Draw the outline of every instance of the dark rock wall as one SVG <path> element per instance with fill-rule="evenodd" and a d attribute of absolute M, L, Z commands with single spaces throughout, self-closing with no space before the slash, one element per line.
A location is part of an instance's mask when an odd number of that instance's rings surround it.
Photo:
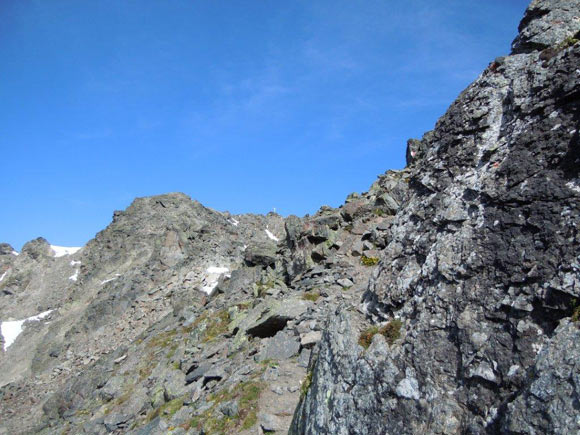
<path fill-rule="evenodd" d="M 403 320 L 404 337 L 389 348 L 385 343 L 374 344 L 366 351 L 346 335 L 348 316 L 343 312 L 331 321 L 322 341 L 319 359 L 312 363 L 313 385 L 295 415 L 293 433 L 508 433 L 574 433 L 580 430 L 580 420 L 565 413 L 578 413 L 578 324 L 565 324 L 580 293 L 579 237 L 580 183 L 577 172 L 580 167 L 580 44 L 573 39 L 561 41 L 580 29 L 580 2 L 531 2 L 511 56 L 497 59 L 461 94 L 431 132 L 409 146 L 421 152 L 411 162 L 410 197 L 395 217 L 389 242 L 363 299 L 373 320 L 385 321 L 395 317 Z"/>

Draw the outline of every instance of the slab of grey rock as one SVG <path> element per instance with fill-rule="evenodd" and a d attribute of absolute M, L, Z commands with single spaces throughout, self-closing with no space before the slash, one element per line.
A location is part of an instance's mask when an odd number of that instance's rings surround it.
<path fill-rule="evenodd" d="M 264 243 L 258 243 L 248 246 L 245 252 L 245 256 L 244 257 L 247 263 L 254 265 L 268 266 L 274 264 L 277 258 L 276 253 L 276 245 L 273 243 L 262 242 Z"/>
<path fill-rule="evenodd" d="M 196 381 L 204 376 L 207 372 L 211 370 L 212 366 L 209 364 L 202 364 L 186 375 L 185 380 L 186 384 L 189 384 Z"/>
<path fill-rule="evenodd" d="M 300 347 L 300 342 L 297 336 L 289 331 L 284 330 L 279 332 L 273 337 L 264 339 L 266 343 L 260 354 L 260 360 L 272 359 L 275 360 L 282 360 L 290 358 L 298 354 Z"/>
<path fill-rule="evenodd" d="M 514 401 L 509 403 L 501 427 L 506 432 L 567 434 L 574 433 L 580 433 L 580 415 L 577 408 L 580 401 L 580 329 L 579 324 L 564 320 L 556 330 L 554 335 L 550 341 L 546 343 L 538 355 L 534 368 L 531 383 Z"/>
<path fill-rule="evenodd" d="M 132 417 L 127 415 L 121 414 L 110 414 L 105 417 L 104 422 L 106 429 L 111 432 L 121 429 L 126 426 L 126 424 Z"/>
<path fill-rule="evenodd" d="M 249 335 L 259 337 L 269 337 L 275 335 L 278 331 L 283 329 L 288 321 L 298 318 L 312 306 L 311 302 L 296 298 L 289 298 L 282 301 L 269 301 L 262 304 L 253 309 L 244 321 L 241 322 L 239 328 Z"/>
<path fill-rule="evenodd" d="M 354 284 L 350 279 L 346 278 L 342 278 L 337 280 L 337 284 L 344 288 L 349 288 L 353 286 Z"/>
<path fill-rule="evenodd" d="M 308 348 L 313 346 L 321 340 L 322 332 L 320 331 L 312 331 L 300 335 L 300 343 L 302 347 Z"/>
<path fill-rule="evenodd" d="M 300 367 L 307 368 L 309 364 L 311 354 L 312 350 L 310 349 L 305 349 L 305 348 L 301 350 L 298 362 L 298 366 Z"/>
<path fill-rule="evenodd" d="M 274 432 L 283 430 L 286 428 L 284 424 L 279 417 L 272 414 L 269 414 L 261 411 L 258 415 L 258 420 L 261 427 L 265 432 Z"/>
<path fill-rule="evenodd" d="M 224 416 L 229 417 L 233 417 L 237 415 L 238 413 L 239 407 L 237 401 L 226 401 L 228 402 L 221 403 L 218 407 L 218 411 L 222 413 Z"/>

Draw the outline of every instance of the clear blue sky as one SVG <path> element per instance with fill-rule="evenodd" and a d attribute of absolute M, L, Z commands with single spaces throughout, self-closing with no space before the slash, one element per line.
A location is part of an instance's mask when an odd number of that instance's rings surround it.
<path fill-rule="evenodd" d="M 114 210 L 126 208 L 135 197 L 181 191 L 215 209 L 234 213 L 279 211 L 282 215 L 314 213 L 322 204 L 338 206 L 351 191 L 365 191 L 381 172 L 404 167 L 405 141 L 430 129 L 454 99 L 495 57 L 507 54 L 528 0 L 319 0 L 249 1 L 180 0 L 1 0 L 0 5 L 0 147 L 2 165 L 0 239 L 20 249 L 23 243 L 41 235 L 56 245 L 81 246 L 109 223 Z"/>

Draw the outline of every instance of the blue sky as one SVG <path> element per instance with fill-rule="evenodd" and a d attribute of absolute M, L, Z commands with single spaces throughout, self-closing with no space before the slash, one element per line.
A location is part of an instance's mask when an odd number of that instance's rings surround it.
<path fill-rule="evenodd" d="M 0 7 L 0 150 L 2 158 L 0 240 L 20 249 L 23 243 L 41 235 L 55 245 L 81 246 L 109 223 L 114 210 L 126 208 L 135 197 L 181 191 L 215 209 L 235 213 L 267 213 L 275 208 L 282 215 L 314 213 L 322 204 L 338 206 L 351 191 L 365 191 L 381 172 L 404 167 L 405 141 L 429 131 L 457 95 L 496 57 L 507 54 L 528 1 L 516 0 L 461 1 L 457 0 L 320 0 L 274 1 L 98 0 L 1 0 Z"/>

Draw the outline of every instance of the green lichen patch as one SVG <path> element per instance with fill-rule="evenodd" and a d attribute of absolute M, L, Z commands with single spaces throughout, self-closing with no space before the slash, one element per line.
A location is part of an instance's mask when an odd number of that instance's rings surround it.
<path fill-rule="evenodd" d="M 216 313 L 210 320 L 206 327 L 205 334 L 202 341 L 207 342 L 212 340 L 218 336 L 227 332 L 228 331 L 229 317 L 229 313 L 225 310 L 221 310 Z"/>
<path fill-rule="evenodd" d="M 369 347 L 371 343 L 374 336 L 379 333 L 384 336 L 388 344 L 391 345 L 398 339 L 400 338 L 402 323 L 399 319 L 393 319 L 385 325 L 381 327 L 375 325 L 368 328 L 362 331 L 359 337 L 359 344 L 365 348 L 365 349 Z"/>
<path fill-rule="evenodd" d="M 230 320 L 230 316 L 227 310 L 223 309 L 216 312 L 210 311 L 206 311 L 193 322 L 191 326 L 191 331 L 197 331 L 200 341 L 205 343 L 213 340 L 220 335 L 228 332 L 228 327 Z"/>
<path fill-rule="evenodd" d="M 193 428 L 199 430 L 203 429 L 204 433 L 219 434 L 229 434 L 249 429 L 257 423 L 258 401 L 261 393 L 266 385 L 255 378 L 241 383 L 230 389 L 225 389 L 211 395 L 208 399 L 214 403 L 210 408 L 201 414 L 192 418 L 188 424 L 186 429 Z M 234 416 L 225 416 L 219 411 L 218 406 L 222 403 L 230 401 L 236 401 L 238 405 L 238 413 Z"/>
<path fill-rule="evenodd" d="M 377 326 L 371 326 L 361 332 L 358 343 L 365 348 L 365 349 L 369 347 L 372 341 L 372 339 L 379 331 L 379 327 Z"/>
<path fill-rule="evenodd" d="M 302 299 L 310 301 L 315 302 L 319 299 L 320 295 L 320 293 L 314 292 L 306 292 L 302 295 Z"/>
<path fill-rule="evenodd" d="M 382 328 L 381 328 L 380 332 L 386 339 L 389 345 L 392 345 L 396 340 L 400 338 L 401 332 L 402 322 L 398 319 L 393 319 Z"/>
<path fill-rule="evenodd" d="M 168 347 L 172 344 L 177 333 L 177 330 L 173 329 L 175 330 L 164 331 L 158 334 L 148 341 L 146 346 L 148 349 Z"/>
<path fill-rule="evenodd" d="M 558 45 L 559 50 L 562 50 L 570 47 L 580 42 L 580 39 L 578 38 L 578 34 L 574 36 L 571 36 L 565 39 L 559 44 Z"/>
<path fill-rule="evenodd" d="M 300 398 L 304 398 L 308 392 L 310 388 L 312 381 L 313 372 L 309 371 L 306 376 L 301 385 L 300 394 Z"/>
<path fill-rule="evenodd" d="M 165 403 L 157 408 L 153 410 L 147 415 L 146 420 L 148 423 L 154 419 L 159 416 L 169 418 L 173 416 L 177 411 L 183 407 L 184 402 L 183 398 L 177 398 Z"/>
<path fill-rule="evenodd" d="M 375 257 L 368 257 L 364 255 L 362 255 L 361 258 L 361 264 L 365 266 L 374 266 L 378 264 L 379 260 L 379 258 Z"/>
<path fill-rule="evenodd" d="M 279 363 L 278 362 L 271 359 L 267 359 L 263 360 L 259 363 L 263 366 L 263 370 L 264 370 L 268 367 L 274 368 L 278 367 Z"/>
<path fill-rule="evenodd" d="M 254 296 L 258 298 L 262 298 L 263 297 L 267 294 L 268 290 L 270 290 L 276 287 L 276 280 L 274 279 L 267 279 L 269 280 L 259 282 L 254 284 Z"/>

